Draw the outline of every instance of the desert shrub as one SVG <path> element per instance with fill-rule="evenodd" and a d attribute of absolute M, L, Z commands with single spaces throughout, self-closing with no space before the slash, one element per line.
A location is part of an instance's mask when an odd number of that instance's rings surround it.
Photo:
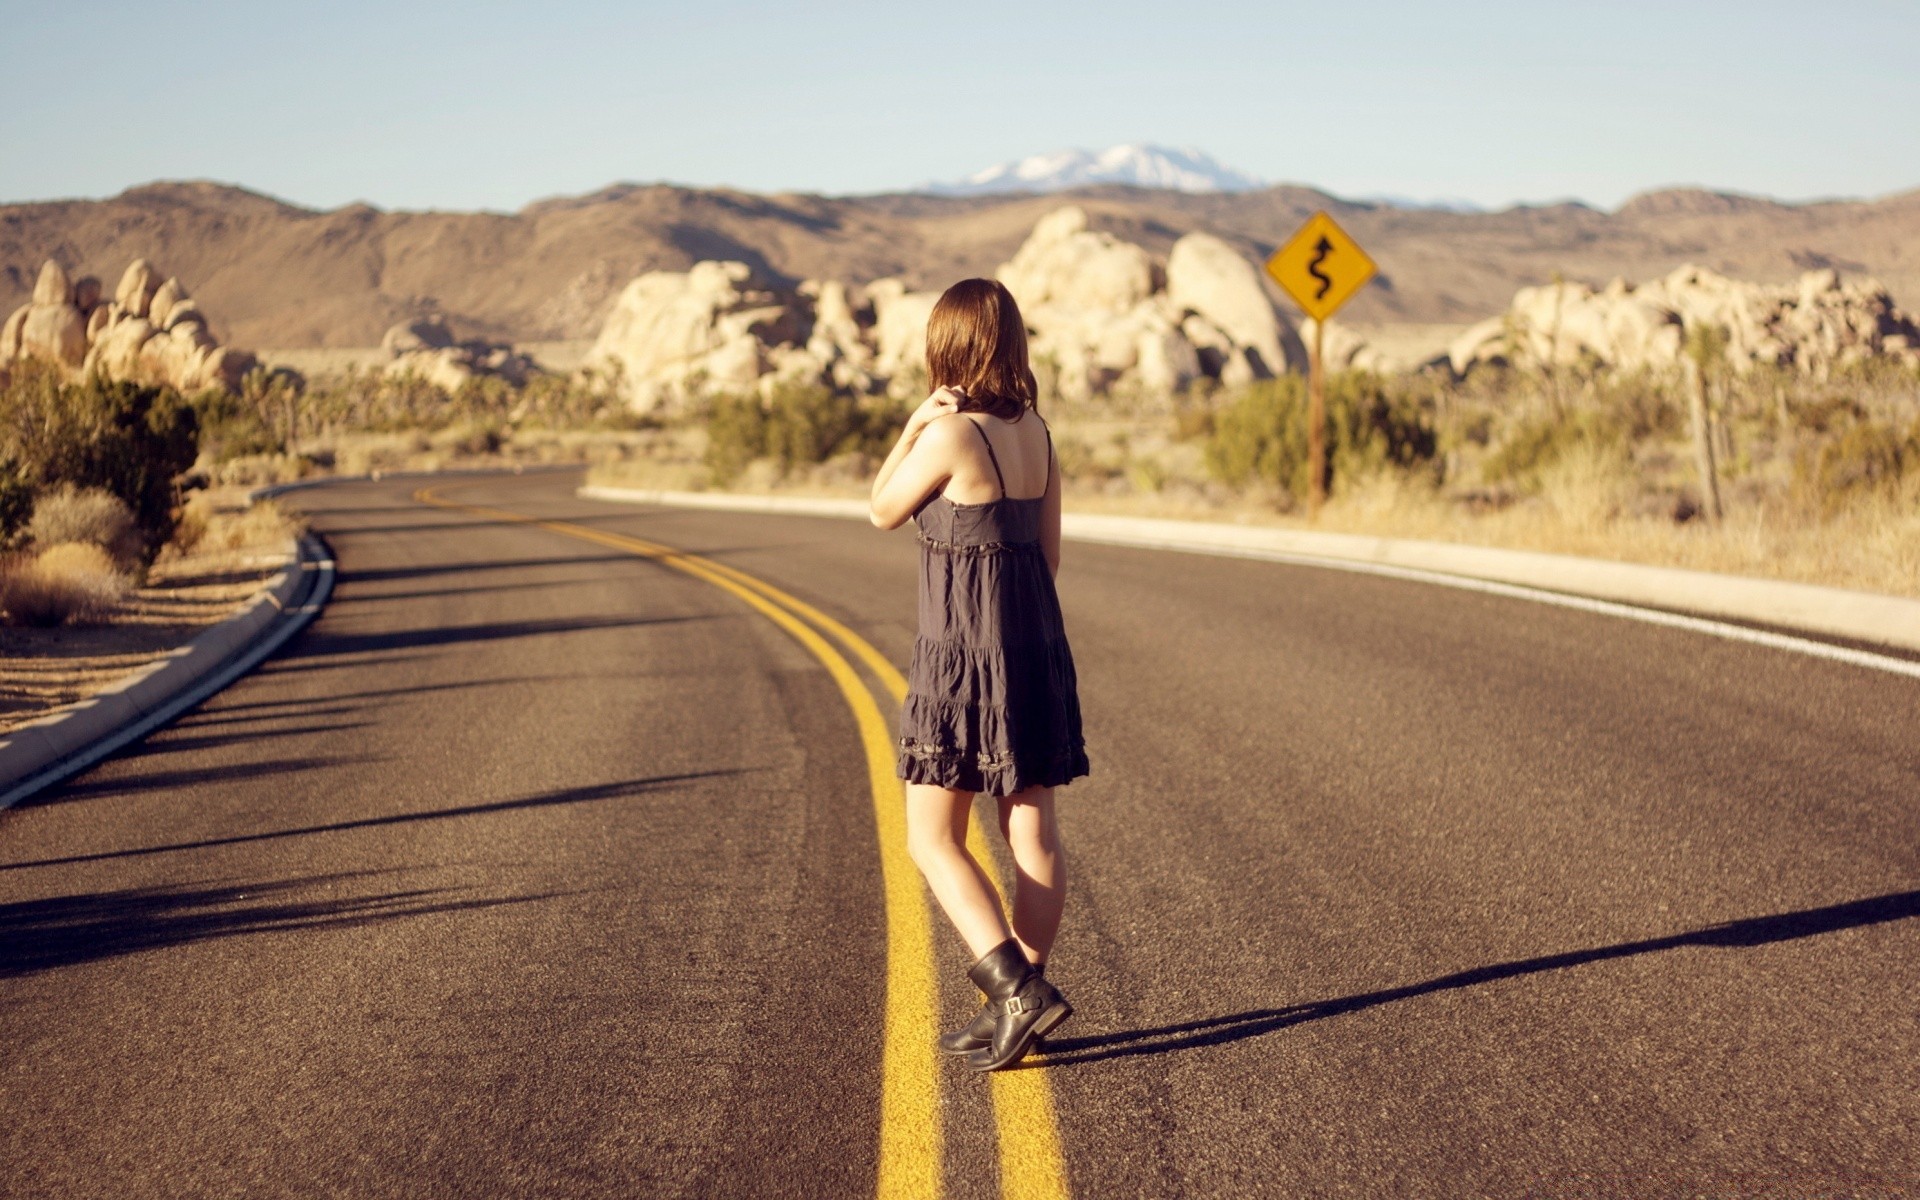
<path fill-rule="evenodd" d="M 194 550 L 201 542 L 208 530 L 211 513 L 206 503 L 194 503 L 210 494 L 203 491 L 198 493 L 181 507 L 170 544 L 176 552 L 185 553 Z"/>
<path fill-rule="evenodd" d="M 217 388 L 200 393 L 190 401 L 200 428 L 200 448 L 210 463 L 220 464 L 242 456 L 280 453 L 285 447 L 283 438 L 268 422 L 291 410 L 291 386 L 261 371 L 251 372 L 240 396 Z"/>
<path fill-rule="evenodd" d="M 751 461 L 765 452 L 767 416 L 756 396 L 721 396 L 712 400 L 707 417 L 708 442 L 704 462 L 714 482 L 722 486 L 735 480 Z"/>
<path fill-rule="evenodd" d="M 33 556 L 19 556 L 0 566 L 0 613 L 9 624 L 48 627 L 63 624 L 97 621 L 108 615 L 127 590 L 128 581 L 101 547 L 81 542 L 52 545 Z"/>
<path fill-rule="evenodd" d="M 111 493 L 97 488 L 77 489 L 66 483 L 39 495 L 27 530 L 35 546 L 48 547 L 64 544 L 84 544 L 99 547 L 118 565 L 127 566 L 136 563 L 145 548 L 133 514 L 124 501 Z"/>
<path fill-rule="evenodd" d="M 512 410 L 516 419 L 528 425 L 555 430 L 595 427 L 608 428 L 641 428 L 653 423 L 648 417 L 635 413 L 622 395 L 622 371 L 616 362 L 611 367 L 585 370 L 574 375 L 538 374 L 530 377 L 518 397 Z"/>
<path fill-rule="evenodd" d="M 10 459 L 0 458 L 0 551 L 14 549 L 27 535 L 27 527 L 34 507 L 34 493 L 26 471 L 18 464 Z"/>
<path fill-rule="evenodd" d="M 1480 477 L 1489 484 L 1511 484 L 1524 491 L 1538 491 L 1547 471 L 1575 451 L 1588 458 L 1615 459 L 1625 448 L 1648 438 L 1677 434 L 1680 412 L 1659 380 L 1644 375 L 1588 382 L 1582 396 L 1562 407 L 1522 401 L 1503 416 L 1476 413 L 1483 422 L 1478 440 L 1488 449 L 1480 462 Z"/>
<path fill-rule="evenodd" d="M 304 527 L 303 522 L 289 514 L 272 500 L 264 500 L 239 509 L 216 511 L 210 503 L 188 505 L 188 514 L 198 513 L 201 527 L 196 542 L 179 548 L 205 551 L 257 551 L 282 549 L 290 538 L 298 537 Z"/>
<path fill-rule="evenodd" d="M 193 408 L 173 390 L 95 378 L 72 384 L 52 369 L 22 369 L 0 396 L 0 460 L 15 462 L 26 485 L 37 494 L 62 484 L 111 492 L 129 505 L 142 536 L 143 553 L 149 556 L 170 538 L 175 517 L 176 478 L 193 464 L 198 451 L 199 426 Z"/>
<path fill-rule="evenodd" d="M 1260 482 L 1300 497 L 1309 492 L 1308 451 L 1309 398 L 1305 379 L 1290 375 L 1243 387 L 1214 413 L 1205 447 L 1206 466 L 1213 478 L 1236 488 Z M 1386 469 L 1410 470 L 1431 464 L 1437 449 L 1436 432 L 1427 408 L 1410 390 L 1368 373 L 1352 372 L 1331 376 L 1326 387 L 1326 434 L 1330 484 Z"/>
<path fill-rule="evenodd" d="M 449 425 L 429 440 L 430 446 L 460 454 L 486 456 L 497 454 L 509 440 L 510 433 L 499 419 L 471 418 Z"/>
<path fill-rule="evenodd" d="M 1870 495 L 1897 495 L 1905 478 L 1920 478 L 1920 419 L 1904 429 L 1892 423 L 1857 417 L 1835 428 L 1831 435 L 1803 447 L 1794 459 L 1793 491 L 1805 506 L 1829 516 L 1855 499 Z"/>
<path fill-rule="evenodd" d="M 765 403 L 753 396 L 718 396 L 710 403 L 706 416 L 709 441 L 704 461 L 714 482 L 724 484 L 738 477 L 752 460 L 763 457 L 774 459 L 783 475 L 797 467 L 822 463 L 846 453 L 882 453 L 904 425 L 906 415 L 893 401 L 853 397 L 816 384 L 784 384 L 776 387 Z"/>

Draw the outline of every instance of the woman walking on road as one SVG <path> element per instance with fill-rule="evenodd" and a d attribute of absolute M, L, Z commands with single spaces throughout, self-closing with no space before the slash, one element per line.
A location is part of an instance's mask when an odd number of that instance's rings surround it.
<path fill-rule="evenodd" d="M 933 394 L 913 413 L 873 484 L 870 518 L 883 530 L 916 520 L 921 544 L 919 627 L 901 721 L 898 772 L 906 782 L 909 850 L 934 895 L 977 961 L 968 974 L 987 1000 L 970 1024 L 940 1037 L 940 1046 L 982 1072 L 1012 1065 L 1073 1010 L 1043 973 L 1062 915 L 1065 874 L 1054 810 L 1054 788 L 1088 773 L 1073 664 L 1054 586 L 1060 551 L 1060 480 L 1047 427 L 1037 414 L 1037 386 L 1029 365 L 1024 323 L 1012 295 L 997 281 L 970 278 L 947 289 L 929 317 L 926 354 Z M 997 798 L 1000 826 L 1018 867 L 1010 924 L 994 885 L 965 846 L 969 812 L 979 791 Z"/>

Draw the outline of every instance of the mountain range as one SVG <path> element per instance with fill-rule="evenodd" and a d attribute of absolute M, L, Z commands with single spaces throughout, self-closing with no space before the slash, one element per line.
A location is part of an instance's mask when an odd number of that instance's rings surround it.
<path fill-rule="evenodd" d="M 1041 194 L 825 196 L 630 184 L 532 204 L 516 213 L 384 211 L 362 203 L 320 212 L 226 184 L 162 181 L 107 198 L 0 205 L 0 314 L 27 301 L 41 262 L 53 257 L 75 275 L 98 275 L 110 291 L 129 261 L 142 256 L 181 281 L 210 316 L 222 342 L 253 348 L 372 346 L 395 321 L 438 312 L 462 333 L 525 341 L 592 337 L 624 283 L 646 270 L 683 269 L 701 259 L 739 259 L 773 285 L 829 277 L 858 282 L 897 274 L 915 288 L 938 287 L 1007 262 L 1041 216 L 1065 202 L 1083 206 L 1093 224 L 1163 256 L 1182 233 L 1199 228 L 1218 234 L 1255 261 L 1263 260 L 1317 209 L 1331 213 L 1380 264 L 1381 273 L 1340 315 L 1355 323 L 1464 323 L 1502 311 L 1516 288 L 1554 278 L 1645 280 L 1692 261 L 1738 278 L 1778 281 L 1815 267 L 1876 276 L 1910 307 L 1920 302 L 1920 190 L 1871 200 L 1791 204 L 1697 189 L 1645 193 L 1610 213 L 1573 203 L 1467 213 L 1352 201 L 1300 186 L 1200 192 L 1103 184 Z"/>

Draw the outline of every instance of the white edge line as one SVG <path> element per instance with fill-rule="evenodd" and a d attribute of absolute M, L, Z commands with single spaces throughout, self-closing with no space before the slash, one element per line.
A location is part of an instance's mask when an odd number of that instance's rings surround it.
<path fill-rule="evenodd" d="M 45 788 L 77 774 L 177 718 L 246 674 L 313 620 L 329 598 L 335 575 L 335 562 L 318 537 L 308 533 L 303 540 L 310 540 L 318 556 L 301 560 L 300 565 L 313 567 L 316 576 L 301 604 L 287 610 L 269 634 L 255 642 L 226 665 L 135 722 L 93 743 L 78 753 L 49 766 L 0 795 L 0 810 L 5 810 Z"/>
<path fill-rule="evenodd" d="M 1126 541 L 1082 535 L 1072 540 L 1121 546 L 1263 560 L 1349 572 L 1390 577 L 1518 599 L 1674 628 L 1811 656 L 1920 679 L 1920 662 L 1810 639 L 1711 619 L 1513 584 L 1419 569 L 1265 550 L 1216 546 L 1191 546 L 1168 542 Z"/>
<path fill-rule="evenodd" d="M 1401 579 L 1513 598 L 1683 630 L 1920 679 L 1920 662 L 1807 638 L 1706 618 L 1526 586 L 1422 569 L 1257 548 L 1067 533 L 1066 540 L 1124 547 L 1260 560 Z M 752 498 L 719 495 L 704 503 L 678 505 L 659 491 L 587 485 L 575 490 L 580 497 L 607 502 L 728 511 L 751 511 Z M 825 511 L 828 501 L 810 513 L 795 506 L 784 506 L 777 514 L 851 518 L 852 512 Z"/>

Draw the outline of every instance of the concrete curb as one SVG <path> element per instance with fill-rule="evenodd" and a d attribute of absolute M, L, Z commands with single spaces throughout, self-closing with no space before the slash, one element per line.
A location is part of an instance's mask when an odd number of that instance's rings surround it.
<path fill-rule="evenodd" d="M 1666 610 L 1791 629 L 1851 641 L 1920 652 L 1920 600 L 1812 585 L 1542 553 L 1433 542 L 1217 523 L 1077 513 L 1063 514 L 1063 537 L 1074 540 L 1182 552 L 1259 558 L 1313 565 L 1375 568 L 1412 578 L 1452 577 L 1585 597 L 1627 606 Z M 867 504 L 858 500 L 774 497 L 589 486 L 577 490 L 579 497 L 615 502 L 738 511 L 867 519 Z"/>
<path fill-rule="evenodd" d="M 301 538 L 288 565 L 235 615 L 201 633 L 189 643 L 92 696 L 0 736 L 0 810 L 73 775 L 158 728 L 209 697 L 258 664 L 316 616 L 331 592 L 335 564 L 321 539 L 309 533 Z"/>

